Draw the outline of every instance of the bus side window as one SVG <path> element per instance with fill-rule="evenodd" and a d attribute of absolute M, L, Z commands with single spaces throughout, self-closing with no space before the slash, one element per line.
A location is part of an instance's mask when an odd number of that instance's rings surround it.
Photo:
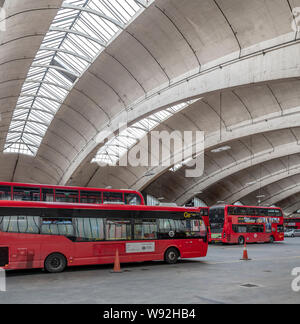
<path fill-rule="evenodd" d="M 21 201 L 40 201 L 40 189 L 38 188 L 17 187 L 16 187 L 14 187 L 14 200 Z"/>
<path fill-rule="evenodd" d="M 264 228 L 263 225 L 248 225 L 247 230 L 248 233 L 262 233 L 264 232 Z"/>
<path fill-rule="evenodd" d="M 237 233 L 247 233 L 247 226 L 245 225 L 233 225 L 233 227 L 232 227 L 234 232 Z"/>
<path fill-rule="evenodd" d="M 55 197 L 56 202 L 77 203 L 78 203 L 78 200 L 79 192 L 75 190 L 66 190 L 58 189 L 60 190 L 56 190 Z"/>
<path fill-rule="evenodd" d="M 40 230 L 39 229 L 39 217 L 31 216 L 4 216 L 2 220 L 2 224 L 0 224 L 1 228 L 0 226 L 1 231 L 5 232 L 16 233 L 38 234 L 39 234 Z"/>
<path fill-rule="evenodd" d="M 240 215 L 248 215 L 249 214 L 248 209 L 243 207 L 244 208 L 240 208 Z"/>
<path fill-rule="evenodd" d="M 100 192 L 85 191 L 81 191 L 80 195 L 81 203 L 94 204 L 102 204 L 102 192 L 98 191 Z"/>
<path fill-rule="evenodd" d="M 131 222 L 132 221 L 128 220 L 118 219 L 120 220 L 106 220 L 106 240 L 130 240 L 132 239 L 131 230 Z"/>
<path fill-rule="evenodd" d="M 120 203 L 124 202 L 123 199 L 123 193 L 119 192 L 104 192 L 103 195 L 103 203 Z"/>
<path fill-rule="evenodd" d="M 50 202 L 54 202 L 54 189 L 42 189 L 42 201 Z"/>
<path fill-rule="evenodd" d="M 137 240 L 148 240 L 157 239 L 157 223 L 155 219 L 152 220 L 148 219 L 146 220 L 135 220 L 134 225 L 134 239 Z"/>
<path fill-rule="evenodd" d="M 125 193 L 125 204 L 128 205 L 141 205 L 141 200 L 140 196 L 136 195 L 138 194 L 129 193 L 131 194 Z"/>
<path fill-rule="evenodd" d="M 268 212 L 268 216 L 275 216 L 276 214 L 275 209 L 269 209 Z"/>
<path fill-rule="evenodd" d="M 74 232 L 74 227 L 72 221 L 72 219 L 50 218 L 42 218 L 41 227 L 41 234 L 50 235 L 57 235 L 74 237 L 75 231 Z"/>
<path fill-rule="evenodd" d="M 0 186 L 0 200 L 11 200 L 11 187 L 7 186 Z"/>
<path fill-rule="evenodd" d="M 228 215 L 235 215 L 234 211 L 234 207 L 228 207 Z"/>
<path fill-rule="evenodd" d="M 240 215 L 240 211 L 239 213 L 240 209 L 239 207 L 235 207 L 233 211 L 233 215 Z"/>
<path fill-rule="evenodd" d="M 268 216 L 268 209 L 264 208 L 261 208 L 260 211 L 260 216 Z"/>
<path fill-rule="evenodd" d="M 101 218 L 75 218 L 74 221 L 76 232 L 76 241 L 86 242 L 95 241 L 103 241 L 105 238 L 104 229 L 105 219 Z"/>
<path fill-rule="evenodd" d="M 186 237 L 186 233 L 185 231 L 186 225 L 186 221 L 184 220 L 164 219 L 159 219 L 158 224 L 158 233 L 159 239 L 169 239 L 182 238 Z"/>

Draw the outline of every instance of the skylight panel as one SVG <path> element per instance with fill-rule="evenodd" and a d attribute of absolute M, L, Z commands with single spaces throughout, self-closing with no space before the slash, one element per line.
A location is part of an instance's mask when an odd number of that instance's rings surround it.
<path fill-rule="evenodd" d="M 143 119 L 124 130 L 120 132 L 120 134 L 116 136 L 103 145 L 99 150 L 96 155 L 92 160 L 91 163 L 98 163 L 103 166 L 108 165 L 112 166 L 117 165 L 118 161 L 135 145 L 148 133 L 156 127 L 161 123 L 165 121 L 178 112 L 183 109 L 187 107 L 193 103 L 198 100 L 193 100 L 161 111 L 153 114 Z M 123 149 L 125 145 L 126 149 Z"/>
<path fill-rule="evenodd" d="M 108 43 L 138 12 L 144 10 L 133 0 L 65 0 L 53 21 L 30 68 L 17 102 L 7 137 L 4 152 L 10 152 L 33 155 L 35 154 L 46 132 L 56 113 L 78 79 L 101 52 Z M 38 132 L 39 136 L 36 138 L 29 134 Z"/>

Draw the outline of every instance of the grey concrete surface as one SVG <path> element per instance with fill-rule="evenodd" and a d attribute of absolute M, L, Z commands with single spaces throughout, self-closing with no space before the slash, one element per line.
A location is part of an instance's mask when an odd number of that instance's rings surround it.
<path fill-rule="evenodd" d="M 300 303 L 300 293 L 292 292 L 291 285 L 294 278 L 291 274 L 293 268 L 300 267 L 300 238 L 288 238 L 284 243 L 248 245 L 248 252 L 253 261 L 247 262 L 240 261 L 242 254 L 243 248 L 239 246 L 230 246 L 214 245 L 210 246 L 208 255 L 205 259 L 185 260 L 175 265 L 167 265 L 161 262 L 150 262 L 137 264 L 121 265 L 126 271 L 120 274 L 114 274 L 110 272 L 112 266 L 81 267 L 70 269 L 61 274 L 50 274 L 44 273 L 39 270 L 21 271 L 12 271 L 7 274 L 7 292 L 0 292 L 0 303 L 100 303 L 114 304 L 119 303 L 133 304 L 140 303 L 180 303 L 189 304 L 232 303 L 249 303 L 253 304 L 264 303 Z M 258 286 L 251 288 L 240 287 L 245 284 L 252 284 Z"/>

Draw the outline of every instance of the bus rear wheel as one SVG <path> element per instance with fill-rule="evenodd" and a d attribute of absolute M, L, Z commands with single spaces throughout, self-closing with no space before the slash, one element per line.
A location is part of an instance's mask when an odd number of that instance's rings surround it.
<path fill-rule="evenodd" d="M 173 264 L 177 263 L 179 256 L 178 250 L 175 248 L 170 248 L 166 251 L 165 256 L 165 262 L 169 264 Z"/>
<path fill-rule="evenodd" d="M 238 244 L 240 245 L 244 245 L 245 243 L 245 238 L 242 236 L 240 236 L 238 240 Z"/>
<path fill-rule="evenodd" d="M 45 270 L 50 273 L 59 273 L 64 271 L 67 265 L 67 262 L 65 256 L 59 253 L 53 253 L 46 258 L 44 268 L 45 266 Z"/>

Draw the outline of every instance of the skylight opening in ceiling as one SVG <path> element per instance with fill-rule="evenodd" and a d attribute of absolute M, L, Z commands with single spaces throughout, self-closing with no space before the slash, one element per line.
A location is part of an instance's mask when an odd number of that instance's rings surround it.
<path fill-rule="evenodd" d="M 197 101 L 198 99 L 176 105 L 172 107 L 153 114 L 143 119 L 122 131 L 116 136 L 110 140 L 105 143 L 99 150 L 96 155 L 91 162 L 100 164 L 102 166 L 116 166 L 121 158 L 135 145 L 146 135 L 159 125 L 180 111 L 186 108 Z"/>
<path fill-rule="evenodd" d="M 65 0 L 62 5 L 51 25 L 33 62 L 23 86 L 15 108 L 4 148 L 4 153 L 17 153 L 31 155 L 36 155 L 48 128 L 51 122 L 75 83 L 116 34 L 123 29 L 143 7 L 134 0 Z"/>

